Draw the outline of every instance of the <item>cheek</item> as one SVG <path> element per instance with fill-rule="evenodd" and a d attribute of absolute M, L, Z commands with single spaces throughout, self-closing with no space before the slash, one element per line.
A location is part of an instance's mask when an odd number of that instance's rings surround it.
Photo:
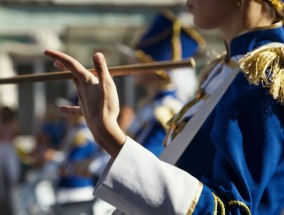
<path fill-rule="evenodd" d="M 194 21 L 197 26 L 204 29 L 208 29 L 217 28 L 221 26 L 221 24 L 226 18 L 228 14 L 228 6 L 226 1 L 220 0 L 197 0 L 196 3 L 195 7 L 192 13 L 194 16 Z"/>
<path fill-rule="evenodd" d="M 204 29 L 208 29 L 217 28 L 219 25 L 220 19 L 221 21 L 221 16 L 218 15 L 220 14 L 216 14 L 211 12 L 212 13 L 200 13 L 194 16 L 194 21 L 195 25 L 199 27 Z"/>

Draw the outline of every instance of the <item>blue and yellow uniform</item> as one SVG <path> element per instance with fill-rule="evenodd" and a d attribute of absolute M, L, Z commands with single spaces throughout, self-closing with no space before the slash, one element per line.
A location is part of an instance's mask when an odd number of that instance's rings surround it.
<path fill-rule="evenodd" d="M 267 63 L 268 70 L 264 68 L 265 73 L 268 78 L 267 83 L 261 77 L 257 77 L 259 83 L 263 82 L 257 86 L 251 85 L 243 73 L 239 73 L 199 132 L 178 162 L 178 166 L 200 179 L 205 185 L 193 214 L 212 214 L 213 209 L 220 212 L 224 211 L 229 214 L 280 214 L 284 207 L 284 162 L 283 158 L 284 146 L 284 114 L 281 99 L 275 100 L 270 94 L 272 86 L 277 80 L 273 79 L 273 63 L 269 64 L 269 53 L 276 53 L 269 43 L 284 43 L 284 33 L 282 22 L 278 22 L 264 29 L 257 29 L 243 34 L 233 39 L 228 49 L 228 57 L 242 56 L 249 53 L 242 61 L 241 68 L 250 75 L 248 79 L 255 84 L 257 75 L 252 74 L 254 69 L 261 73 L 261 63 Z M 263 51 L 252 51 L 265 45 L 269 46 Z M 200 151 L 205 151 L 209 156 L 200 155 Z M 273 97 L 281 97 L 281 93 Z M 278 46 L 283 44 L 273 44 Z M 209 173 L 204 175 L 205 171 Z"/>
<path fill-rule="evenodd" d="M 70 165 L 73 162 L 78 162 L 83 161 L 86 159 L 94 157 L 95 155 L 99 153 L 100 149 L 95 144 L 95 143 L 89 133 L 87 125 L 84 123 L 75 126 L 72 130 L 69 135 L 72 136 L 71 145 L 69 148 L 67 156 L 67 161 Z M 72 169 L 70 173 L 70 174 L 65 175 L 60 178 L 60 182 L 59 185 L 60 187 L 69 188 L 74 188 L 88 186 L 93 186 L 93 182 L 91 178 L 77 176 L 72 174 Z"/>
<path fill-rule="evenodd" d="M 63 141 L 64 145 L 64 151 L 66 155 L 66 159 L 65 162 L 67 166 L 64 165 L 63 173 L 59 178 L 57 198 L 59 203 L 77 202 L 84 201 L 92 200 L 93 198 L 89 194 L 89 190 L 93 189 L 94 185 L 93 179 L 90 177 L 85 177 L 75 174 L 72 169 L 72 164 L 76 162 L 82 162 L 86 160 L 94 157 L 100 153 L 101 149 L 96 145 L 88 128 L 85 122 L 77 122 L 68 133 Z"/>
<path fill-rule="evenodd" d="M 156 71 L 155 75 L 159 77 L 161 82 L 167 82 L 168 87 L 163 87 L 155 92 L 155 94 L 137 110 L 134 118 L 127 131 L 128 135 L 139 142 L 156 155 L 160 155 L 164 148 L 163 143 L 162 145 L 166 132 L 167 122 L 173 115 L 179 111 L 183 104 L 182 99 L 179 95 L 180 92 L 177 85 L 173 86 L 172 76 L 177 75 L 183 75 L 183 80 L 188 78 L 188 82 L 193 82 L 190 85 L 194 86 L 195 78 L 195 73 L 193 69 L 189 68 L 184 71 L 175 71 L 170 74 L 169 71 Z M 159 61 L 177 59 L 184 59 L 192 57 L 195 54 L 204 46 L 204 41 L 202 38 L 194 29 L 183 26 L 177 18 L 170 12 L 165 10 L 157 15 L 147 30 L 143 35 L 136 46 L 136 58 L 143 62 Z M 158 85 L 161 84 L 157 82 L 154 84 Z"/>
<path fill-rule="evenodd" d="M 282 22 L 278 22 L 265 28 L 253 29 L 234 38 L 230 44 L 227 57 L 216 65 L 203 84 L 203 93 L 199 93 L 196 100 L 189 105 L 185 105 L 180 115 L 170 131 L 167 139 L 169 144 L 178 135 L 182 134 L 184 126 L 195 112 L 203 105 L 208 95 L 212 94 L 216 88 L 236 68 L 230 68 L 230 62 L 238 60 L 240 67 L 239 72 L 219 102 L 192 142 L 198 147 L 189 155 L 187 150 L 179 162 L 180 167 L 184 168 L 188 173 L 173 166 L 163 162 L 153 156 L 128 137 L 118 156 L 110 162 L 109 166 L 94 193 L 129 214 L 188 214 L 205 214 L 264 215 L 271 214 L 280 215 L 284 207 L 284 115 L 283 108 L 284 90 L 283 65 L 284 31 Z M 202 154 L 207 152 L 209 146 L 213 149 L 211 158 L 207 158 Z M 203 164 L 202 172 L 194 173 L 201 163 Z M 191 132 L 185 128 L 184 132 Z"/>
<path fill-rule="evenodd" d="M 163 119 L 167 119 L 166 121 L 170 119 L 173 114 L 179 111 L 182 106 L 182 102 L 177 98 L 175 90 L 167 89 L 169 90 L 165 90 L 158 92 L 158 93 L 151 102 L 146 104 L 138 109 L 135 115 L 135 117 L 128 130 L 128 134 L 134 139 L 142 144 L 146 148 L 156 155 L 160 155 L 164 148 L 163 143 L 162 145 L 166 132 L 165 127 L 163 127 Z M 160 118 L 159 114 L 162 114 Z M 165 112 L 165 117 L 163 114 Z"/>

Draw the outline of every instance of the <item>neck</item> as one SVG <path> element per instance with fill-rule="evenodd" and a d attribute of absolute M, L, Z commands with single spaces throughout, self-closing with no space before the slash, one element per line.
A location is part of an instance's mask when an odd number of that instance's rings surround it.
<path fill-rule="evenodd" d="M 255 1 L 249 1 L 248 5 L 243 5 L 243 7 L 246 7 L 246 10 L 242 9 L 242 8 L 237 12 L 231 16 L 231 19 L 226 21 L 221 25 L 220 29 L 223 36 L 227 45 L 231 43 L 232 39 L 242 33 L 256 28 L 268 26 L 272 24 L 274 19 L 266 13 L 265 12 L 262 5 L 259 3 Z"/>

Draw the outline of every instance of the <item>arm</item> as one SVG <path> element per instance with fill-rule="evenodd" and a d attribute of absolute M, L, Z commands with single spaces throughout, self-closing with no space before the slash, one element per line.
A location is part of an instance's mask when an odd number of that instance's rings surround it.
<path fill-rule="evenodd" d="M 246 79 L 240 74 L 239 74 L 218 105 L 211 135 L 217 152 L 215 156 L 215 160 L 212 174 L 202 181 L 208 186 L 215 190 L 215 193 L 220 196 L 225 204 L 235 200 L 242 202 L 249 208 L 252 214 L 279 214 L 280 210 L 283 206 L 284 191 L 282 187 L 284 187 L 283 172 L 284 168 L 283 163 L 283 142 L 284 138 L 283 127 L 283 107 L 268 94 L 268 90 L 260 86 L 255 86 L 249 85 Z M 228 207 L 233 210 L 240 208 L 236 204 Z"/>
<path fill-rule="evenodd" d="M 128 213 L 135 214 L 213 214 L 214 210 L 222 208 L 220 202 L 225 204 L 226 210 L 238 214 L 244 209 L 236 203 L 240 201 L 255 214 L 276 214 L 284 206 L 283 177 L 284 168 L 283 161 L 280 157 L 283 153 L 283 114 L 278 105 L 271 105 L 271 100 L 264 97 L 265 91 L 258 94 L 245 90 L 249 87 L 246 82 L 239 87 L 233 85 L 230 90 L 236 90 L 237 94 L 232 91 L 225 95 L 218 107 L 219 121 L 214 121 L 212 138 L 218 152 L 215 159 L 213 174 L 202 180 L 203 184 L 189 174 L 175 167 L 161 161 L 141 146 L 125 136 L 117 124 L 116 120 L 118 113 L 118 99 L 116 90 L 101 54 L 97 54 L 94 61 L 98 74 L 98 79 L 90 73 L 74 59 L 59 52 L 47 51 L 46 54 L 58 60 L 55 63 L 61 67 L 65 66 L 74 73 L 76 86 L 80 100 L 81 110 L 95 139 L 113 158 L 102 177 L 95 191 L 96 195 Z M 65 107 L 61 110 L 68 114 L 80 114 L 80 108 Z M 267 106 L 262 107 L 263 101 L 267 101 Z M 239 94 L 239 90 L 244 90 L 243 95 Z M 251 102 L 251 106 L 247 106 L 246 102 Z M 245 107 L 245 109 L 236 109 L 236 107 Z M 255 128 L 249 123 L 254 122 Z M 275 110 L 278 106 L 277 117 Z M 233 100 L 239 95 L 239 99 Z M 258 134 L 262 134 L 261 139 Z"/>
<path fill-rule="evenodd" d="M 161 161 L 154 155 L 139 144 L 128 137 L 118 156 L 115 160 L 111 160 L 96 187 L 94 193 L 94 195 L 108 202 L 118 208 L 129 214 L 161 214 L 170 215 L 174 214 L 181 215 L 190 214 L 193 212 L 203 187 L 202 183 L 187 173 L 173 166 Z M 206 207 L 210 208 L 207 203 Z"/>
<path fill-rule="evenodd" d="M 101 179 L 95 193 L 99 197 L 106 200 L 115 206 L 129 213 L 134 212 L 140 214 L 186 214 L 190 208 L 194 208 L 202 189 L 202 184 L 196 179 L 187 173 L 161 161 L 146 149 L 125 136 L 119 127 L 116 120 L 119 112 L 118 97 L 114 83 L 108 71 L 106 64 L 102 55 L 97 53 L 94 57 L 94 64 L 97 71 L 97 77 L 92 74 L 83 67 L 79 62 L 67 55 L 56 51 L 46 51 L 45 54 L 55 59 L 55 65 L 61 69 L 67 69 L 71 71 L 75 77 L 74 81 L 80 101 L 80 107 L 62 107 L 61 111 L 67 114 L 79 114 L 82 112 L 91 131 L 97 143 L 112 156 L 112 160 L 108 176 L 104 175 Z M 122 146 L 126 143 L 126 147 Z M 108 192 L 108 195 L 103 194 Z"/>
<path fill-rule="evenodd" d="M 126 136 L 120 128 L 117 122 L 117 118 L 119 113 L 119 104 L 118 97 L 115 85 L 110 75 L 103 55 L 98 53 L 92 58 L 97 72 L 97 76 L 95 76 L 87 70 L 77 61 L 68 55 L 55 51 L 47 50 L 44 54 L 54 59 L 55 59 L 55 65 L 61 69 L 66 69 L 71 71 L 74 76 L 74 83 L 77 89 L 77 95 L 78 93 L 80 107 L 61 107 L 60 111 L 67 114 L 83 114 L 89 128 L 98 144 L 103 148 L 114 158 L 116 157 L 120 150 L 126 139 Z"/>

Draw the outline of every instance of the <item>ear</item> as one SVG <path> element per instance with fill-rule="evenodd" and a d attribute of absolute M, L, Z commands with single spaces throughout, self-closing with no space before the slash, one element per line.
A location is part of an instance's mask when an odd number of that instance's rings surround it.
<path fill-rule="evenodd" d="M 262 6 L 263 6 L 262 8 L 262 12 L 263 14 L 267 14 L 268 18 L 271 18 L 273 22 L 274 21 L 277 20 L 277 17 L 279 21 L 279 19 L 283 19 L 283 17 L 282 10 L 279 10 L 279 11 L 268 3 L 267 1 L 263 1 Z"/>

